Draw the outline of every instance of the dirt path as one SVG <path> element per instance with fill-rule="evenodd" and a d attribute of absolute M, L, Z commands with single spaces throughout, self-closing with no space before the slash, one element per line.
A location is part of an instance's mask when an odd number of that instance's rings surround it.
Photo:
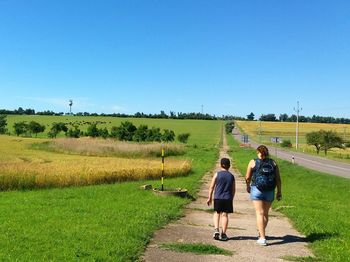
<path fill-rule="evenodd" d="M 245 192 L 245 183 L 243 178 L 235 174 L 237 191 L 234 201 L 234 213 L 230 215 L 229 228 L 227 233 L 230 240 L 225 242 L 212 239 L 213 227 L 213 223 L 212 214 L 206 204 L 209 184 L 213 173 L 220 169 L 219 159 L 212 173 L 206 175 L 203 179 L 203 184 L 198 195 L 197 200 L 189 204 L 186 208 L 184 217 L 168 225 L 164 228 L 156 232 L 153 238 L 147 248 L 143 257 L 143 261 L 231 261 L 284 261 L 281 257 L 288 256 L 312 256 L 311 251 L 307 247 L 304 236 L 297 232 L 283 215 L 273 210 L 270 214 L 270 220 L 267 229 L 267 238 L 269 245 L 265 247 L 257 245 L 257 233 L 255 217 L 255 211 L 249 198 L 249 194 Z M 233 252 L 233 256 L 213 255 L 198 255 L 191 253 L 182 253 L 166 250 L 159 246 L 164 243 L 197 243 L 210 244 Z M 227 157 L 227 145 L 224 138 L 224 146 L 220 153 L 220 158 Z"/>

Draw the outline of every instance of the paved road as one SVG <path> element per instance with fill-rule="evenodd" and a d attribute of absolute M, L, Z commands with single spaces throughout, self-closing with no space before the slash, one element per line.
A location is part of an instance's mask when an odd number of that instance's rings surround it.
<path fill-rule="evenodd" d="M 350 179 L 350 164 L 344 163 L 323 158 L 302 153 L 283 150 L 284 149 L 274 147 L 272 146 L 268 146 L 270 154 L 279 158 L 292 162 L 292 158 L 294 157 L 294 163 L 315 170 L 333 175 L 342 177 Z M 241 136 L 238 130 L 234 128 L 233 132 L 234 138 L 241 142 Z M 258 147 L 258 143 L 249 140 L 249 144 L 254 148 Z"/>

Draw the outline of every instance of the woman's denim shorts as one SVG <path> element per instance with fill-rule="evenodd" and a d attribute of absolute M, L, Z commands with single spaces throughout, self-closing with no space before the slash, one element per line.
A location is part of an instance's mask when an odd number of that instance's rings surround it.
<path fill-rule="evenodd" d="M 270 191 L 265 191 L 263 192 L 259 190 L 256 186 L 251 186 L 250 191 L 250 199 L 253 200 L 260 200 L 264 201 L 271 202 L 274 200 L 274 190 Z"/>

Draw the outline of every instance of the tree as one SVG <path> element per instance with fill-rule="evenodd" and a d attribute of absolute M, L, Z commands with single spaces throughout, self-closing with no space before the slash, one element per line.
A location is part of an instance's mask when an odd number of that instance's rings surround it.
<path fill-rule="evenodd" d="M 58 133 L 60 133 L 62 131 L 66 133 L 68 130 L 67 126 L 65 125 L 66 124 L 61 122 L 57 123 L 56 122 L 52 123 L 52 125 L 51 129 L 48 133 L 48 136 L 51 138 L 56 138 Z"/>
<path fill-rule="evenodd" d="M 325 155 L 327 155 L 327 151 L 332 148 L 344 148 L 343 143 L 344 145 L 344 142 L 341 136 L 339 136 L 335 131 L 331 131 L 325 131 L 323 134 L 322 140 L 321 143 L 321 149 L 323 149 L 325 153 Z"/>
<path fill-rule="evenodd" d="M 17 136 L 24 134 L 28 132 L 28 124 L 24 121 L 20 121 L 22 122 L 18 122 L 14 123 L 13 127 L 15 132 Z"/>
<path fill-rule="evenodd" d="M 162 135 L 160 131 L 160 128 L 151 127 L 153 128 L 149 129 L 148 128 L 146 141 L 153 141 L 160 142 L 162 139 Z"/>
<path fill-rule="evenodd" d="M 261 121 L 276 121 L 276 117 L 275 114 L 268 114 L 266 115 L 262 115 L 260 118 Z"/>
<path fill-rule="evenodd" d="M 97 124 L 94 123 L 94 124 L 89 125 L 87 129 L 86 135 L 92 137 L 98 137 L 99 135 L 99 131 L 97 127 Z"/>
<path fill-rule="evenodd" d="M 119 127 L 112 128 L 112 130 L 111 134 L 119 140 L 124 141 L 132 141 L 133 137 L 134 134 L 137 129 L 136 126 L 132 125 L 134 124 L 128 121 L 125 121 L 124 123 L 123 121 Z"/>
<path fill-rule="evenodd" d="M 143 142 L 146 141 L 148 132 L 148 126 L 146 125 L 140 125 L 135 132 L 133 136 L 133 141 L 139 142 Z"/>
<path fill-rule="evenodd" d="M 343 144 L 344 144 L 343 138 L 339 136 L 336 132 L 332 131 L 329 131 L 322 130 L 318 131 L 314 131 L 306 134 L 306 136 L 307 144 L 315 146 L 317 154 L 319 154 L 319 152 L 322 148 L 324 151 L 326 156 L 328 150 L 335 147 L 338 148 L 344 148 Z"/>
<path fill-rule="evenodd" d="M 75 138 L 79 138 L 81 134 L 81 130 L 79 129 L 77 125 L 74 125 L 74 129 L 71 129 L 71 128 L 67 131 L 66 136 L 68 137 Z"/>
<path fill-rule="evenodd" d="M 227 122 L 225 125 L 225 129 L 227 134 L 231 134 L 233 129 L 234 129 L 234 122 Z"/>
<path fill-rule="evenodd" d="M 0 134 L 2 134 L 6 133 L 7 129 L 6 130 L 7 122 L 6 117 L 8 116 L 4 115 L 0 115 Z"/>
<path fill-rule="evenodd" d="M 40 124 L 40 123 L 33 121 L 31 121 L 28 126 L 28 129 L 30 133 L 34 133 L 37 138 L 37 134 L 45 131 L 45 126 Z"/>
<path fill-rule="evenodd" d="M 164 129 L 164 133 L 162 135 L 161 140 L 165 142 L 169 142 L 174 141 L 175 137 L 175 135 L 174 131 L 166 129 Z"/>
<path fill-rule="evenodd" d="M 285 114 L 280 114 L 279 119 L 281 122 L 285 122 L 288 121 L 288 115 L 284 113 Z"/>
<path fill-rule="evenodd" d="M 247 120 L 253 121 L 255 116 L 253 112 L 252 112 L 248 115 L 247 116 Z"/>
<path fill-rule="evenodd" d="M 181 133 L 183 134 L 179 134 L 177 137 L 178 141 L 182 143 L 187 143 L 188 139 L 190 135 L 190 133 Z"/>

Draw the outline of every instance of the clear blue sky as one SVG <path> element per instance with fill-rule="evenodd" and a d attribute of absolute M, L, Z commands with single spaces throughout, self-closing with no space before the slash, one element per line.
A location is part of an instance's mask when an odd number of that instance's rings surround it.
<path fill-rule="evenodd" d="M 19 107 L 32 108 L 37 111 L 50 110 L 57 112 L 69 112 L 68 100 L 73 98 L 72 112 L 122 113 L 133 114 L 137 112 L 152 113 L 167 112 L 202 112 L 211 114 L 245 116 L 251 112 L 257 117 L 264 114 L 296 113 L 293 109 L 299 100 L 302 108 L 301 115 L 309 116 L 318 115 L 350 118 L 350 1 L 296 0 L 240 0 L 109 0 L 0 0 L 0 108 L 15 109 Z"/>

